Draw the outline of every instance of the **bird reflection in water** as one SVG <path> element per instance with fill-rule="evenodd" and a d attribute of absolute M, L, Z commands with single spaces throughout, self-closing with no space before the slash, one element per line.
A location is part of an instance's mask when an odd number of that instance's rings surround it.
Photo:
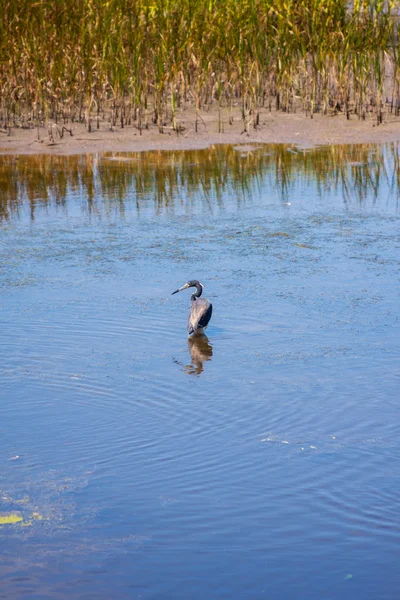
<path fill-rule="evenodd" d="M 203 334 L 204 335 L 195 335 L 189 338 L 188 339 L 188 346 L 191 357 L 191 364 L 185 366 L 185 371 L 190 375 L 199 375 L 204 371 L 203 363 L 211 360 L 213 353 L 212 345 L 210 344 L 207 336 Z"/>
<path fill-rule="evenodd" d="M 185 365 L 178 360 L 174 360 L 175 363 L 180 365 L 185 372 L 189 375 L 199 376 L 203 372 L 204 368 L 203 364 L 211 359 L 213 355 L 213 349 L 207 336 L 203 334 L 195 334 L 187 340 L 188 347 L 191 358 L 191 364 Z"/>

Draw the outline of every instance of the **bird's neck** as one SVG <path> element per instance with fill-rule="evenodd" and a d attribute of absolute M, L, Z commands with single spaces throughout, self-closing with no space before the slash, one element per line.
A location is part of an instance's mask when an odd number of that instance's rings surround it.
<path fill-rule="evenodd" d="M 199 285 L 201 284 L 196 284 L 196 292 L 193 293 L 191 297 L 191 300 L 194 301 L 201 296 L 202 292 L 202 287 Z"/>

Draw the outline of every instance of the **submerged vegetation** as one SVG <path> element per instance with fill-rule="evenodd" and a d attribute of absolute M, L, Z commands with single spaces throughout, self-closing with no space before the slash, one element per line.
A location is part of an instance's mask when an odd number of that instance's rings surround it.
<path fill-rule="evenodd" d="M 56 156 L 52 155 L 20 156 L 0 156 L 0 224 L 6 225 L 9 220 L 29 213 L 31 219 L 52 207 L 68 213 L 68 198 L 80 196 L 83 210 L 94 216 L 101 214 L 112 220 L 116 214 L 121 218 L 132 210 L 138 214 L 149 206 L 146 198 L 153 198 L 152 209 L 156 212 L 166 210 L 191 211 L 199 204 L 203 210 L 211 211 L 213 205 L 223 206 L 224 198 L 230 195 L 239 203 L 251 203 L 258 195 L 264 181 L 268 181 L 269 189 L 274 190 L 283 203 L 287 203 L 299 181 L 316 182 L 319 196 L 326 201 L 332 192 L 340 194 L 347 205 L 359 209 L 369 201 L 375 202 L 384 189 L 388 195 L 387 201 L 397 203 L 400 192 L 400 160 L 398 143 L 382 145 L 370 144 L 328 146 L 304 150 L 282 144 L 246 146 L 215 145 L 206 150 L 178 151 L 154 151 L 143 153 L 91 155 Z"/>
<path fill-rule="evenodd" d="M 230 121 L 229 110 L 240 106 L 244 131 L 258 127 L 260 110 L 304 111 L 311 117 L 316 112 L 354 114 L 363 119 L 371 112 L 379 125 L 388 110 L 398 115 L 400 107 L 399 0 L 288 0 L 284 3 L 272 0 L 114 0 L 0 0 L 0 128 L 6 133 L 12 125 L 30 127 L 56 123 L 62 136 L 71 121 L 84 122 L 90 132 L 105 117 L 111 128 L 133 126 L 141 132 L 144 127 L 157 126 L 161 132 L 167 127 L 180 132 L 179 111 L 189 107 L 195 109 L 195 131 L 205 127 L 201 114 L 212 105 L 218 109 L 220 132 Z M 229 109 L 225 124 L 221 114 L 222 108 Z"/>
<path fill-rule="evenodd" d="M 0 512 L 0 526 L 4 525 L 13 524 L 19 523 L 23 521 L 23 519 L 21 515 L 17 513 L 13 513 L 1 514 Z"/>

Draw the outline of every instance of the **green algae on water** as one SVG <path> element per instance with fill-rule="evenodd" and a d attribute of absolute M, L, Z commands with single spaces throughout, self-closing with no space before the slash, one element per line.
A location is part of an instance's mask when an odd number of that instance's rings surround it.
<path fill-rule="evenodd" d="M 24 520 L 23 519 L 20 514 L 16 513 L 8 513 L 6 514 L 0 514 L 0 525 L 15 524 L 20 522 Z"/>

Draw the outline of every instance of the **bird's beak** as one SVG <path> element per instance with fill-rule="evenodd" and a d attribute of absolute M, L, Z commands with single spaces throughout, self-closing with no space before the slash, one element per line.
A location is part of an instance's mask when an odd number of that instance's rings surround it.
<path fill-rule="evenodd" d="M 171 295 L 173 295 L 190 287 L 190 286 L 187 282 L 186 284 L 172 293 Z"/>

